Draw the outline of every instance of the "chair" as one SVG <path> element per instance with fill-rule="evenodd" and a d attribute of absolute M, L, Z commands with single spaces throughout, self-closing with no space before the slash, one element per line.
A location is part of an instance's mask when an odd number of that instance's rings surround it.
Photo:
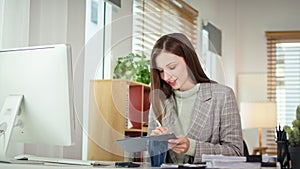
<path fill-rule="evenodd" d="M 245 157 L 249 156 L 248 146 L 247 145 L 245 141 L 246 140 L 243 140 L 244 154 L 244 156 L 247 156 Z"/>

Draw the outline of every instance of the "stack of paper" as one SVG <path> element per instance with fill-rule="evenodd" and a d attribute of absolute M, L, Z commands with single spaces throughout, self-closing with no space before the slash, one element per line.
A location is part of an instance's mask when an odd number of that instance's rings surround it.
<path fill-rule="evenodd" d="M 190 164 L 186 163 L 188 164 L 163 164 L 159 167 L 162 168 L 166 168 L 170 169 L 175 168 L 191 168 L 202 169 L 206 169 L 206 165 L 204 164 Z"/>
<path fill-rule="evenodd" d="M 215 155 L 203 154 L 202 156 L 202 160 L 203 162 L 212 161 L 224 161 L 239 162 L 246 162 L 246 160 L 247 160 L 245 156 L 229 156 L 219 155 Z"/>
<path fill-rule="evenodd" d="M 202 161 L 207 163 L 207 168 L 228 168 L 235 169 L 235 168 L 244 169 L 242 168 L 260 169 L 261 165 L 260 163 L 246 162 L 246 157 L 242 156 L 231 156 L 215 155 L 211 155 L 203 154 L 202 157 Z"/>

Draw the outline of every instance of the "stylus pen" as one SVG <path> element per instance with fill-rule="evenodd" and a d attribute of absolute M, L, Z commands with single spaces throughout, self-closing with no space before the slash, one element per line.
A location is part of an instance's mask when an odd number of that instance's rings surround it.
<path fill-rule="evenodd" d="M 159 128 L 160 127 L 162 126 L 158 120 L 156 120 L 156 122 Z"/>

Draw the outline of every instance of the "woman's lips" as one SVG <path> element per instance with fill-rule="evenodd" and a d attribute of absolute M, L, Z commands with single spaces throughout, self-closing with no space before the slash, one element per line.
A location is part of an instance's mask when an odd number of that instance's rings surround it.
<path fill-rule="evenodd" d="M 173 87 L 174 86 L 176 85 L 176 80 L 175 80 L 171 82 L 168 82 L 169 85 Z"/>

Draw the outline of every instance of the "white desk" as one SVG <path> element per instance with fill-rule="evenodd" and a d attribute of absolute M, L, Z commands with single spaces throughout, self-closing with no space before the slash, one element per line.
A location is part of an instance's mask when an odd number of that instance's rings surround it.
<path fill-rule="evenodd" d="M 81 169 L 98 168 L 115 168 L 114 166 L 114 162 L 104 162 L 104 164 L 108 164 L 108 166 L 83 166 L 73 165 L 55 164 L 20 164 L 4 163 L 0 163 L 0 168 L 3 169 Z"/>
<path fill-rule="evenodd" d="M 90 166 L 85 166 L 67 165 L 50 165 L 26 164 L 16 164 L 0 163 L 0 168 L 3 169 L 88 169 L 95 168 L 93 169 L 104 168 L 115 168 L 113 163 L 112 161 L 110 166 L 94 166 L 96 167 Z M 276 166 L 275 168 L 271 167 L 265 167 L 261 169 L 276 169 Z M 146 165 L 141 167 L 139 168 L 152 168 L 148 166 L 150 165 Z M 241 168 L 243 168 L 242 166 Z"/>

